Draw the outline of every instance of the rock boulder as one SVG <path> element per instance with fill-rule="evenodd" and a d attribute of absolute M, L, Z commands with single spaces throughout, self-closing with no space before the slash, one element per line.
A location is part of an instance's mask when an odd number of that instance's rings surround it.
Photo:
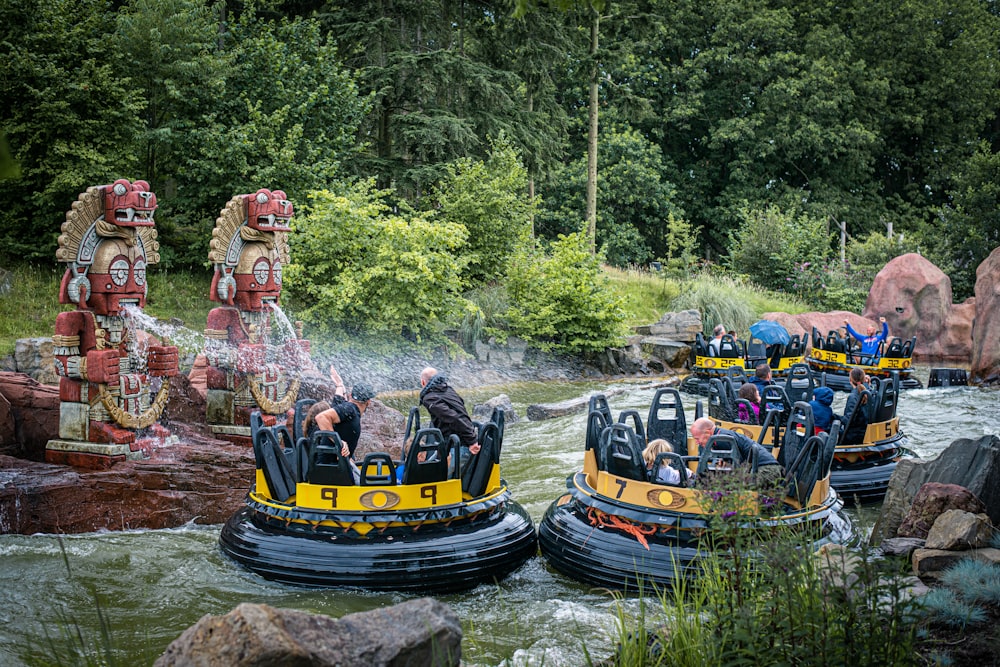
<path fill-rule="evenodd" d="M 242 603 L 228 614 L 221 616 L 205 616 L 179 636 L 154 663 L 154 667 L 194 666 L 257 667 L 271 665 L 294 665 L 298 667 L 378 667 L 420 665 L 439 667 L 460 665 L 462 631 L 459 619 L 449 607 L 431 598 L 422 598 L 387 607 L 347 615 L 339 619 L 288 609 L 280 609 L 261 604 Z"/>
<path fill-rule="evenodd" d="M 976 302 L 975 322 L 972 333 L 973 343 L 971 357 L 971 370 L 970 379 L 973 384 L 1000 383 L 1000 338 L 997 334 L 1000 326 L 1000 248 L 996 248 L 978 268 L 975 288 Z"/>
<path fill-rule="evenodd" d="M 906 339 L 916 336 L 915 357 L 947 361 L 967 361 L 971 350 L 971 340 L 965 336 L 970 330 L 968 318 L 971 309 L 958 307 L 953 304 L 951 282 L 947 275 L 923 256 L 912 252 L 892 259 L 876 276 L 870 291 L 863 314 L 867 318 L 876 322 L 883 315 L 890 326 L 890 335 Z"/>
<path fill-rule="evenodd" d="M 964 487 L 983 503 L 986 513 L 994 525 L 1000 524 L 1000 436 L 992 435 L 974 439 L 958 439 L 953 442 L 934 460 L 906 459 L 900 461 L 890 480 L 886 496 L 870 538 L 872 544 L 876 545 L 885 539 L 895 537 L 919 490 L 928 482 Z"/>

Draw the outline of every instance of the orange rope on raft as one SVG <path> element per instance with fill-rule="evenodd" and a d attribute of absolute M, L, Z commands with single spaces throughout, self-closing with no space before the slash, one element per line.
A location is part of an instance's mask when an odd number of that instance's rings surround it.
<path fill-rule="evenodd" d="M 657 527 L 633 522 L 616 515 L 604 513 L 590 506 L 587 511 L 588 520 L 594 527 L 610 527 L 632 535 L 649 551 L 649 547 L 645 536 L 654 534 Z"/>

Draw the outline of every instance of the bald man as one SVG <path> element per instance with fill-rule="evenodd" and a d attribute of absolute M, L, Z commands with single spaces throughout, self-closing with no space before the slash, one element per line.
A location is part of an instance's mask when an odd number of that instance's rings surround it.
<path fill-rule="evenodd" d="M 430 415 L 433 426 L 441 431 L 446 440 L 453 434 L 458 436 L 460 443 L 460 464 L 463 469 L 471 454 L 477 454 L 480 450 L 478 439 L 478 431 L 467 411 L 464 401 L 454 389 L 447 384 L 447 378 L 432 367 L 425 367 L 420 376 L 421 389 L 419 401 L 427 410 Z"/>
<path fill-rule="evenodd" d="M 755 449 L 757 453 L 758 471 L 756 477 L 756 483 L 761 489 L 777 487 L 783 479 L 783 472 L 779 464 L 772 454 L 770 450 L 744 435 L 727 429 L 719 428 L 713 420 L 705 416 L 694 421 L 690 428 L 691 434 L 699 447 L 699 452 L 705 447 L 711 437 L 718 434 L 732 436 L 744 461 L 749 461 L 752 453 Z"/>

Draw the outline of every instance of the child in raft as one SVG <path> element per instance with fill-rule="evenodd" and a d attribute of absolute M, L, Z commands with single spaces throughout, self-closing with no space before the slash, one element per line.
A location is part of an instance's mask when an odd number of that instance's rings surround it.
<path fill-rule="evenodd" d="M 663 460 L 658 468 L 654 472 L 652 469 L 658 454 L 663 453 L 668 453 L 673 451 L 672 447 L 669 442 L 663 439 L 654 439 L 648 443 L 642 454 L 647 468 L 650 472 L 650 481 L 674 485 L 680 485 L 680 475 L 679 471 L 669 465 L 667 461 Z"/>

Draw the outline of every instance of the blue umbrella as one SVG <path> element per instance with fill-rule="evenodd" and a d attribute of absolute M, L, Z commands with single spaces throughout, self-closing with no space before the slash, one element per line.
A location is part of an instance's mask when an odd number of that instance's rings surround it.
<path fill-rule="evenodd" d="M 778 322 L 770 320 L 760 320 L 749 327 L 751 337 L 756 338 L 769 345 L 775 343 L 787 344 L 790 340 L 790 335 L 786 329 Z"/>

